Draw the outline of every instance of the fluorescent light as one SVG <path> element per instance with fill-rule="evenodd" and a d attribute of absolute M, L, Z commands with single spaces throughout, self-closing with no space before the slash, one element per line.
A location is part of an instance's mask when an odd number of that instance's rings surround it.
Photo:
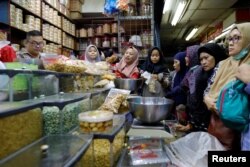
<path fill-rule="evenodd" d="M 192 30 L 186 38 L 186 41 L 189 41 L 195 34 L 198 30 L 198 28 L 193 28 Z"/>
<path fill-rule="evenodd" d="M 235 23 L 232 24 L 226 28 L 225 29 L 224 28 L 222 32 L 225 32 L 232 29 L 233 26 L 235 26 Z"/>
<path fill-rule="evenodd" d="M 227 29 L 227 31 L 225 31 L 214 39 L 215 40 L 219 39 L 227 35 L 228 34 L 230 29 Z"/>
<path fill-rule="evenodd" d="M 185 0 L 181 0 L 183 1 L 180 1 L 178 5 L 175 13 L 171 23 L 172 26 L 175 26 L 179 20 L 181 16 L 181 14 L 182 14 L 187 3 L 187 1 Z"/>
<path fill-rule="evenodd" d="M 166 11 L 170 11 L 171 6 L 172 2 L 172 0 L 165 0 L 163 11 L 163 15 L 164 13 L 165 15 Z"/>

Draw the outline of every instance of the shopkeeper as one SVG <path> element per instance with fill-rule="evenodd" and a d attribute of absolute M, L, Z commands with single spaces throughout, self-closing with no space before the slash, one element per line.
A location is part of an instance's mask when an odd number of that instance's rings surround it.
<path fill-rule="evenodd" d="M 43 64 L 42 62 L 40 53 L 42 52 L 44 44 L 43 38 L 41 32 L 36 30 L 31 31 L 27 32 L 25 41 L 24 42 L 25 48 L 17 54 L 17 57 L 18 61 L 29 64 L 39 65 L 38 66 L 39 69 L 44 69 Z"/>

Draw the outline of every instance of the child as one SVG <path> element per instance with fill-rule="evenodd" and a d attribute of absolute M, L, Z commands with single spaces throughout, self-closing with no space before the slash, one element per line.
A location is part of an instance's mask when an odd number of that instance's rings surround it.
<path fill-rule="evenodd" d="M 126 51 L 124 55 L 120 61 L 120 62 L 115 65 L 114 70 L 116 77 L 123 78 L 127 78 L 138 79 L 140 76 L 139 69 L 137 67 L 139 60 L 139 54 L 137 49 L 133 47 L 129 47 Z"/>
<path fill-rule="evenodd" d="M 143 72 L 142 76 L 150 74 L 148 75 L 151 75 L 148 78 L 148 83 L 144 84 L 143 89 L 142 96 L 146 96 L 150 97 L 159 96 L 163 97 L 164 96 L 164 92 L 162 88 L 163 77 L 163 73 L 167 73 L 167 68 L 166 68 L 164 59 L 163 55 L 161 51 L 158 47 L 154 47 L 150 50 L 149 50 L 147 59 L 143 65 L 142 65 L 141 69 Z"/>
<path fill-rule="evenodd" d="M 86 48 L 85 55 L 85 61 L 91 63 L 100 62 L 101 60 L 101 58 L 97 47 L 96 46 L 91 44 L 92 45 L 90 45 Z"/>

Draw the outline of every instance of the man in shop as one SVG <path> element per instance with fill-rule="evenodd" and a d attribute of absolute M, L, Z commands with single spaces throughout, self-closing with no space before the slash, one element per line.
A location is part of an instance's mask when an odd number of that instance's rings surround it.
<path fill-rule="evenodd" d="M 44 69 L 43 63 L 41 59 L 41 55 L 40 54 L 43 50 L 44 43 L 42 35 L 40 31 L 34 30 L 32 31 L 27 32 L 26 37 L 26 38 L 24 41 L 25 48 L 22 51 L 17 54 L 17 58 L 19 62 L 30 64 L 38 65 L 39 70 L 40 69 Z"/>

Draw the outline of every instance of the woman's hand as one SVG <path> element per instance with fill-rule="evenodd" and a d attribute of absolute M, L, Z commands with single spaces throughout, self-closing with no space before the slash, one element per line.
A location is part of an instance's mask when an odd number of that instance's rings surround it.
<path fill-rule="evenodd" d="M 192 125 L 191 124 L 187 124 L 186 126 L 179 124 L 178 124 L 176 126 L 175 125 L 176 131 L 187 132 L 191 130 L 192 129 Z"/>
<path fill-rule="evenodd" d="M 156 74 L 151 74 L 151 78 L 155 80 L 158 80 L 158 75 Z"/>
<path fill-rule="evenodd" d="M 216 100 L 212 98 L 207 95 L 204 97 L 204 102 L 209 110 L 213 111 L 217 111 L 216 104 Z"/>

